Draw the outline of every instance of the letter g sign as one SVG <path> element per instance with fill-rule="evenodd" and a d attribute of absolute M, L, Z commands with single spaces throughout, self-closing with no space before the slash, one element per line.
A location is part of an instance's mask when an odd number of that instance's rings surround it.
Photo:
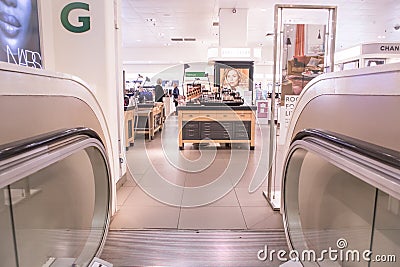
<path fill-rule="evenodd" d="M 68 31 L 76 33 L 80 33 L 88 31 L 90 28 L 90 17 L 78 17 L 78 21 L 82 23 L 82 24 L 83 25 L 78 27 L 71 24 L 68 18 L 70 12 L 75 9 L 80 9 L 84 10 L 89 11 L 89 5 L 86 3 L 78 2 L 74 2 L 67 5 L 62 9 L 60 19 L 61 17 L 61 22 L 62 24 Z"/>

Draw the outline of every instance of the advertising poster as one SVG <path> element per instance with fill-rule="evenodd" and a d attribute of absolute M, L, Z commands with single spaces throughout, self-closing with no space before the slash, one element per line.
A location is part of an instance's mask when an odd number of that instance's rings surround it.
<path fill-rule="evenodd" d="M 242 97 L 243 97 L 245 93 L 243 92 L 248 91 L 249 91 L 249 69 L 247 68 L 230 68 L 226 67 L 228 68 L 220 68 L 220 87 L 230 89 L 234 92 L 239 92 Z"/>
<path fill-rule="evenodd" d="M 40 46 L 40 40 L 38 16 L 37 0 L 17 0 L 13 1 L 0 1 L 0 61 L 8 62 L 8 63 L 37 68 L 42 68 L 42 62 Z"/>

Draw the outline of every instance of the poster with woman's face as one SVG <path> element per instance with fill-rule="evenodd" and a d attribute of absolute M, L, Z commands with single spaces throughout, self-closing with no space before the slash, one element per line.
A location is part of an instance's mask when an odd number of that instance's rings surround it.
<path fill-rule="evenodd" d="M 40 40 L 37 5 L 37 0 L 0 0 L 0 61 L 4 61 L 9 63 L 26 66 L 37 68 L 42 68 L 42 60 L 40 50 Z"/>
<path fill-rule="evenodd" d="M 244 95 L 244 91 L 248 91 L 249 89 L 249 69 L 245 68 L 221 68 L 220 71 L 220 88 L 225 88 L 230 89 L 235 92 L 239 92 L 242 96 Z"/>

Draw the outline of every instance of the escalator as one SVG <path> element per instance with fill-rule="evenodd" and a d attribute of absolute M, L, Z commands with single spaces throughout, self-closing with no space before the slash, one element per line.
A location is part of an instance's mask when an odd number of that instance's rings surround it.
<path fill-rule="evenodd" d="M 9 267 L 36 266 L 89 266 L 95 257 L 100 254 L 107 234 L 110 216 L 111 188 L 110 170 L 104 145 L 96 132 L 88 128 L 81 127 L 55 131 L 6 144 L 0 146 L 0 226 L 1 232 L 0 253 L 0 265 Z"/>
<path fill-rule="evenodd" d="M 292 258 L 299 260 L 303 266 L 398 266 L 400 251 L 400 152 L 333 132 L 312 129 L 299 131 L 293 139 L 289 148 L 284 167 L 282 187 L 283 213 L 286 234 Z"/>

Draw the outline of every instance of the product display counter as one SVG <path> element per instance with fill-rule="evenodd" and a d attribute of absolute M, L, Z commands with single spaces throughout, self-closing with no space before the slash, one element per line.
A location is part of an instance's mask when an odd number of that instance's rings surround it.
<path fill-rule="evenodd" d="M 164 97 L 163 100 L 165 111 L 166 116 L 168 116 L 172 113 L 175 112 L 175 105 L 173 100 L 175 99 L 172 97 Z"/>
<path fill-rule="evenodd" d="M 134 144 L 134 117 L 135 115 L 134 106 L 125 106 L 124 109 L 124 114 L 125 134 L 125 145 L 126 149 L 130 148 L 128 147 Z"/>
<path fill-rule="evenodd" d="M 145 104 L 138 104 L 137 114 L 135 116 L 136 121 L 135 122 L 135 132 L 138 133 L 148 134 L 150 140 L 154 139 L 154 136 L 157 131 L 161 131 L 165 120 L 164 103 L 153 103 L 149 104 Z"/>
<path fill-rule="evenodd" d="M 178 106 L 178 110 L 179 144 L 180 149 L 184 149 L 184 143 L 200 143 L 205 141 L 203 140 L 212 140 L 212 142 L 229 144 L 234 143 L 249 143 L 252 150 L 254 149 L 255 143 L 255 126 L 256 120 L 255 118 L 256 106 L 228 106 L 224 105 L 212 106 L 191 105 L 189 106 Z"/>

